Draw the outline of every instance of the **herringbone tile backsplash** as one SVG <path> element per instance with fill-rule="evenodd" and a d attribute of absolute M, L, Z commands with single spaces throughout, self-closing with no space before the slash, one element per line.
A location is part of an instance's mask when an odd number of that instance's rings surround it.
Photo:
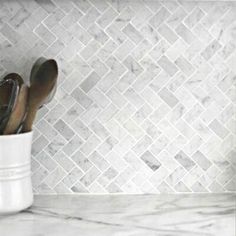
<path fill-rule="evenodd" d="M 136 0 L 57 0 L 17 1 L 0 1 L 0 77 L 10 72 L 19 72 L 27 82 L 31 67 L 37 57 L 55 58 L 58 62 L 60 70 L 58 90 L 54 101 L 40 110 L 34 130 L 34 138 L 32 154 L 32 176 L 35 193 L 145 193 L 184 192 L 215 192 L 236 191 L 236 153 L 235 149 L 236 121 L 236 2 L 207 2 Z"/>

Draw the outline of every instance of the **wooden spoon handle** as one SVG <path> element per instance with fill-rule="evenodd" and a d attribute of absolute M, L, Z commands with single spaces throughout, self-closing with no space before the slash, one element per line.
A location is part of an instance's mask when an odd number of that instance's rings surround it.
<path fill-rule="evenodd" d="M 34 105 L 36 106 L 30 106 L 26 116 L 26 118 L 24 122 L 23 129 L 22 131 L 25 132 L 30 132 L 32 129 L 33 124 L 37 113 L 38 107 L 39 106 Z"/>

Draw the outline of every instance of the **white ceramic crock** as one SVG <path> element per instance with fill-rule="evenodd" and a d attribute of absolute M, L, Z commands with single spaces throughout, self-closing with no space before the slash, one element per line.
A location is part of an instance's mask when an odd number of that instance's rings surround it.
<path fill-rule="evenodd" d="M 27 208 L 32 205 L 33 201 L 32 185 L 31 180 L 31 154 L 32 138 L 33 132 L 29 132 L 27 133 L 12 135 L 6 135 L 0 136 L 0 214 L 8 214 L 20 211 Z"/>

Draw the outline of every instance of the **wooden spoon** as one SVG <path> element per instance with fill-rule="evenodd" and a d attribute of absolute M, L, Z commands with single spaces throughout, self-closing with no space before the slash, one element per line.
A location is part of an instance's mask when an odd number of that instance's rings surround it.
<path fill-rule="evenodd" d="M 20 87 L 24 82 L 22 78 L 19 74 L 15 73 L 11 73 L 9 74 L 8 74 L 3 78 L 1 84 L 4 85 L 0 87 L 0 106 L 2 105 L 6 105 L 8 103 L 9 99 L 11 96 L 12 91 L 12 87 L 14 83 L 18 85 Z M 10 82 L 12 81 L 17 81 L 15 82 Z"/>
<path fill-rule="evenodd" d="M 2 82 L 1 80 L 0 87 L 0 106 L 3 105 L 7 105 L 9 101 L 9 97 L 10 98 L 12 93 L 13 85 L 16 82 L 11 82 L 11 80 L 7 81 L 3 80 Z"/>
<path fill-rule="evenodd" d="M 47 59 L 43 57 L 41 57 L 37 59 L 34 64 L 31 70 L 30 77 L 30 84 L 34 83 L 34 80 L 37 79 L 39 70 L 42 65 L 47 61 Z M 44 105 L 50 103 L 53 98 L 54 97 L 56 92 L 57 87 L 56 84 L 48 96 L 43 102 L 43 104 L 41 104 L 40 108 Z"/>
<path fill-rule="evenodd" d="M 0 108 L 0 124 L 4 121 L 1 121 L 5 118 L 3 117 L 6 117 L 6 115 L 8 107 L 7 105 L 1 105 Z"/>
<path fill-rule="evenodd" d="M 16 104 L 13 110 L 12 111 L 7 124 L 4 130 L 3 134 L 5 135 L 14 134 L 16 133 L 24 118 L 26 113 L 27 107 L 28 91 L 28 87 L 24 84 L 23 83 L 20 89 L 19 94 L 17 98 Z"/>
<path fill-rule="evenodd" d="M 21 87 L 24 83 L 24 81 L 20 75 L 16 73 L 10 73 L 6 75 L 3 79 L 4 80 L 8 80 L 9 79 L 13 80 L 18 81 L 19 86 Z"/>
<path fill-rule="evenodd" d="M 3 134 L 12 134 L 18 132 L 18 130 L 23 121 L 24 117 L 25 119 L 27 105 L 26 102 L 27 102 L 28 88 L 25 84 L 24 86 L 24 81 L 20 75 L 16 73 L 9 73 L 11 74 L 7 74 L 3 79 L 3 80 L 7 80 L 9 79 L 17 81 L 20 87 L 19 95 L 16 101 L 16 106 L 13 110 L 9 118 L 7 125 L 4 130 Z"/>
<path fill-rule="evenodd" d="M 24 124 L 23 128 L 23 132 L 28 132 L 32 130 L 32 126 L 38 109 L 43 103 L 43 102 L 48 96 L 56 85 L 58 74 L 58 67 L 56 61 L 52 59 L 50 59 L 43 63 L 40 67 L 37 73 L 37 75 L 33 81 L 29 89 L 28 102 L 28 110 L 26 118 Z"/>
<path fill-rule="evenodd" d="M 0 134 L 2 134 L 7 124 L 12 111 L 15 106 L 19 91 L 19 85 L 18 81 L 9 79 L 8 79 L 0 82 L 0 105 L 1 109 L 0 126 Z"/>

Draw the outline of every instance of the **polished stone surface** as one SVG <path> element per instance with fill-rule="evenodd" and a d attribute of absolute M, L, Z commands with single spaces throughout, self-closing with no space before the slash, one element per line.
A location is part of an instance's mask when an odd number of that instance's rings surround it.
<path fill-rule="evenodd" d="M 9 236 L 73 236 L 77 235 L 86 236 L 186 236 L 235 236 L 236 206 L 236 194 L 195 194 L 193 195 L 92 195 L 80 195 L 36 196 L 34 206 L 27 210 L 19 214 L 0 217 L 0 235 Z"/>
<path fill-rule="evenodd" d="M 58 90 L 52 102 L 40 110 L 35 123 L 32 153 L 32 176 L 34 192 L 38 194 L 119 193 L 203 193 L 236 192 L 236 154 L 235 150 L 236 130 L 235 112 L 236 98 L 236 0 L 158 0 L 0 0 L 0 80 L 6 73 L 17 72 L 27 81 L 34 61 L 40 56 L 57 59 L 59 71 Z"/>

